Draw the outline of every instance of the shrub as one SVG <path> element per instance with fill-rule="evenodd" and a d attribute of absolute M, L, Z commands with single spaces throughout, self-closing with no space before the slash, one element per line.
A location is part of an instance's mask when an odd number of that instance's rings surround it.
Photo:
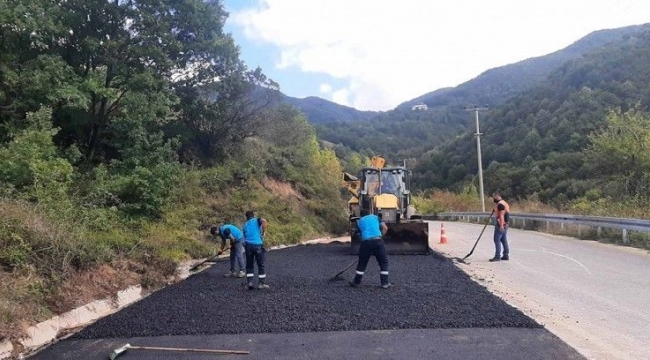
<path fill-rule="evenodd" d="M 57 148 L 53 142 L 53 136 L 57 134 L 58 130 L 53 128 L 51 118 L 51 109 L 45 108 L 36 112 L 27 114 L 27 127 L 13 135 L 12 141 L 6 146 L 0 149 L 0 182 L 6 184 L 4 188 L 6 193 L 21 192 L 26 194 L 29 199 L 45 203 L 52 203 L 66 198 L 68 189 L 73 177 L 73 168 L 69 161 L 60 155 Z"/>

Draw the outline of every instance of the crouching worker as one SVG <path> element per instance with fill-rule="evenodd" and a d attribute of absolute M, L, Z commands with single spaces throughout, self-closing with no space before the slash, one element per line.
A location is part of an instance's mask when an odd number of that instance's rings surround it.
<path fill-rule="evenodd" d="M 229 241 L 230 255 L 230 272 L 224 275 L 227 277 L 232 277 L 243 278 L 245 275 L 244 268 L 245 270 L 244 253 L 244 236 L 241 230 L 234 225 L 230 224 L 224 224 L 220 226 L 214 226 L 211 228 L 211 232 L 214 236 L 218 236 L 222 239 L 221 250 L 217 253 L 220 255 L 227 250 L 226 246 L 226 242 Z"/>
<path fill-rule="evenodd" d="M 257 264 L 258 270 L 258 289 L 266 289 L 270 287 L 265 283 L 266 279 L 265 264 L 265 254 L 266 250 L 263 246 L 263 241 L 266 231 L 267 222 L 264 218 L 256 218 L 253 211 L 248 211 L 245 213 L 246 221 L 243 227 L 245 242 L 246 264 L 246 277 L 248 289 L 255 289 L 253 282 L 254 278 L 254 265 Z"/>
<path fill-rule="evenodd" d="M 360 219 L 358 220 L 357 225 L 361 234 L 361 243 L 359 253 L 359 257 L 354 280 L 349 282 L 349 286 L 356 287 L 360 284 L 370 257 L 374 255 L 380 267 L 380 273 L 381 287 L 387 289 L 390 285 L 388 281 L 388 260 L 386 247 L 383 238 L 388 229 L 385 223 L 381 221 L 377 215 L 371 214 L 366 210 L 362 210 Z"/>

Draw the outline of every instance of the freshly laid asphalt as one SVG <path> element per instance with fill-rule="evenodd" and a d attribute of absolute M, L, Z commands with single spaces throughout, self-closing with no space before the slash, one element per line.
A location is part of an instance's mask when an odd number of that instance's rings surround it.
<path fill-rule="evenodd" d="M 246 290 L 243 279 L 231 279 L 222 277 L 228 269 L 228 262 L 217 263 L 209 269 L 155 293 L 115 314 L 96 322 L 73 336 L 35 355 L 32 359 L 105 359 L 111 351 L 127 342 L 133 345 L 214 348 L 227 348 L 252 351 L 247 359 L 396 358 L 473 358 L 582 359 L 580 355 L 534 321 L 472 281 L 448 259 L 438 256 L 390 256 L 390 280 L 394 286 L 386 290 L 379 288 L 379 268 L 371 259 L 361 288 L 350 288 L 345 281 L 329 282 L 328 279 L 355 260 L 348 252 L 349 243 L 292 247 L 267 253 L 267 282 L 272 288 L 264 290 Z M 205 359 L 213 357 L 194 353 L 165 353 L 130 349 L 121 359 Z M 352 279 L 354 267 L 345 273 L 346 280 Z"/>
<path fill-rule="evenodd" d="M 128 349 L 118 360 L 205 360 L 212 359 L 235 360 L 271 360 L 298 359 L 302 360 L 341 359 L 395 360 L 414 359 L 476 360 L 513 359 L 540 360 L 555 359 L 570 360 L 585 360 L 578 353 L 545 329 L 505 328 L 466 328 L 462 329 L 413 329 L 345 332 L 318 332 L 296 333 L 217 335 L 173 336 L 119 339 L 67 340 L 49 348 L 32 358 L 36 360 L 106 360 L 112 351 L 128 343 L 134 346 L 147 346 L 222 349 L 248 351 L 250 355 L 220 355 Z"/>

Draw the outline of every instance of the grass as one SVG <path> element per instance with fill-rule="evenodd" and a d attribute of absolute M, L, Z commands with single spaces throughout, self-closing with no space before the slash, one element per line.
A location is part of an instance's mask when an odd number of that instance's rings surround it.
<path fill-rule="evenodd" d="M 0 278 L 3 285 L 0 291 L 0 339 L 7 338 L 17 340 L 25 327 L 96 299 L 114 296 L 116 292 L 131 285 L 140 284 L 147 289 L 154 289 L 164 285 L 174 273 L 179 261 L 210 256 L 216 252 L 217 242 L 207 232 L 211 225 L 224 222 L 242 225 L 245 211 L 252 210 L 269 221 L 266 241 L 268 246 L 293 243 L 327 234 L 336 227 L 346 230 L 346 220 L 342 201 L 340 209 L 331 207 L 332 199 L 306 199 L 289 183 L 273 182 L 270 187 L 267 179 L 250 179 L 237 183 L 223 171 L 210 169 L 187 171 L 173 201 L 164 210 L 162 218 L 154 220 L 123 217 L 115 210 L 104 208 L 83 208 L 70 203 L 46 205 L 6 198 L 0 200 Z"/>

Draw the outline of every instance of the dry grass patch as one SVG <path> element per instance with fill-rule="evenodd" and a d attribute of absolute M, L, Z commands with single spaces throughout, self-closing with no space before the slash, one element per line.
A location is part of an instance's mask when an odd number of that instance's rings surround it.
<path fill-rule="evenodd" d="M 0 289 L 0 340 L 7 338 L 17 340 L 24 336 L 24 329 L 30 326 L 99 299 L 114 298 L 119 291 L 135 285 L 142 285 L 145 289 L 154 290 L 170 283 L 170 267 L 176 268 L 169 264 L 160 264 L 161 260 L 155 259 L 150 259 L 151 264 L 147 264 L 128 260 L 115 261 L 109 265 L 105 264 L 86 271 L 73 273 L 59 283 L 50 285 L 33 271 L 0 272 L 0 282 L 4 285 Z"/>
<path fill-rule="evenodd" d="M 119 291 L 134 285 L 140 284 L 142 275 L 134 271 L 137 267 L 131 263 L 126 261 L 114 263 L 114 267 L 107 265 L 101 265 L 90 271 L 78 273 L 72 275 L 58 286 L 51 296 L 47 297 L 47 302 L 50 309 L 57 314 L 63 313 L 96 300 L 113 296 Z"/>
<path fill-rule="evenodd" d="M 19 339 L 23 334 L 23 328 L 29 325 L 45 320 L 53 315 L 52 311 L 48 308 L 45 302 L 46 292 L 46 287 L 42 278 L 31 271 L 20 274 L 16 274 L 0 272 L 0 283 L 3 285 L 0 288 L 0 340 L 8 338 L 11 339 Z"/>

